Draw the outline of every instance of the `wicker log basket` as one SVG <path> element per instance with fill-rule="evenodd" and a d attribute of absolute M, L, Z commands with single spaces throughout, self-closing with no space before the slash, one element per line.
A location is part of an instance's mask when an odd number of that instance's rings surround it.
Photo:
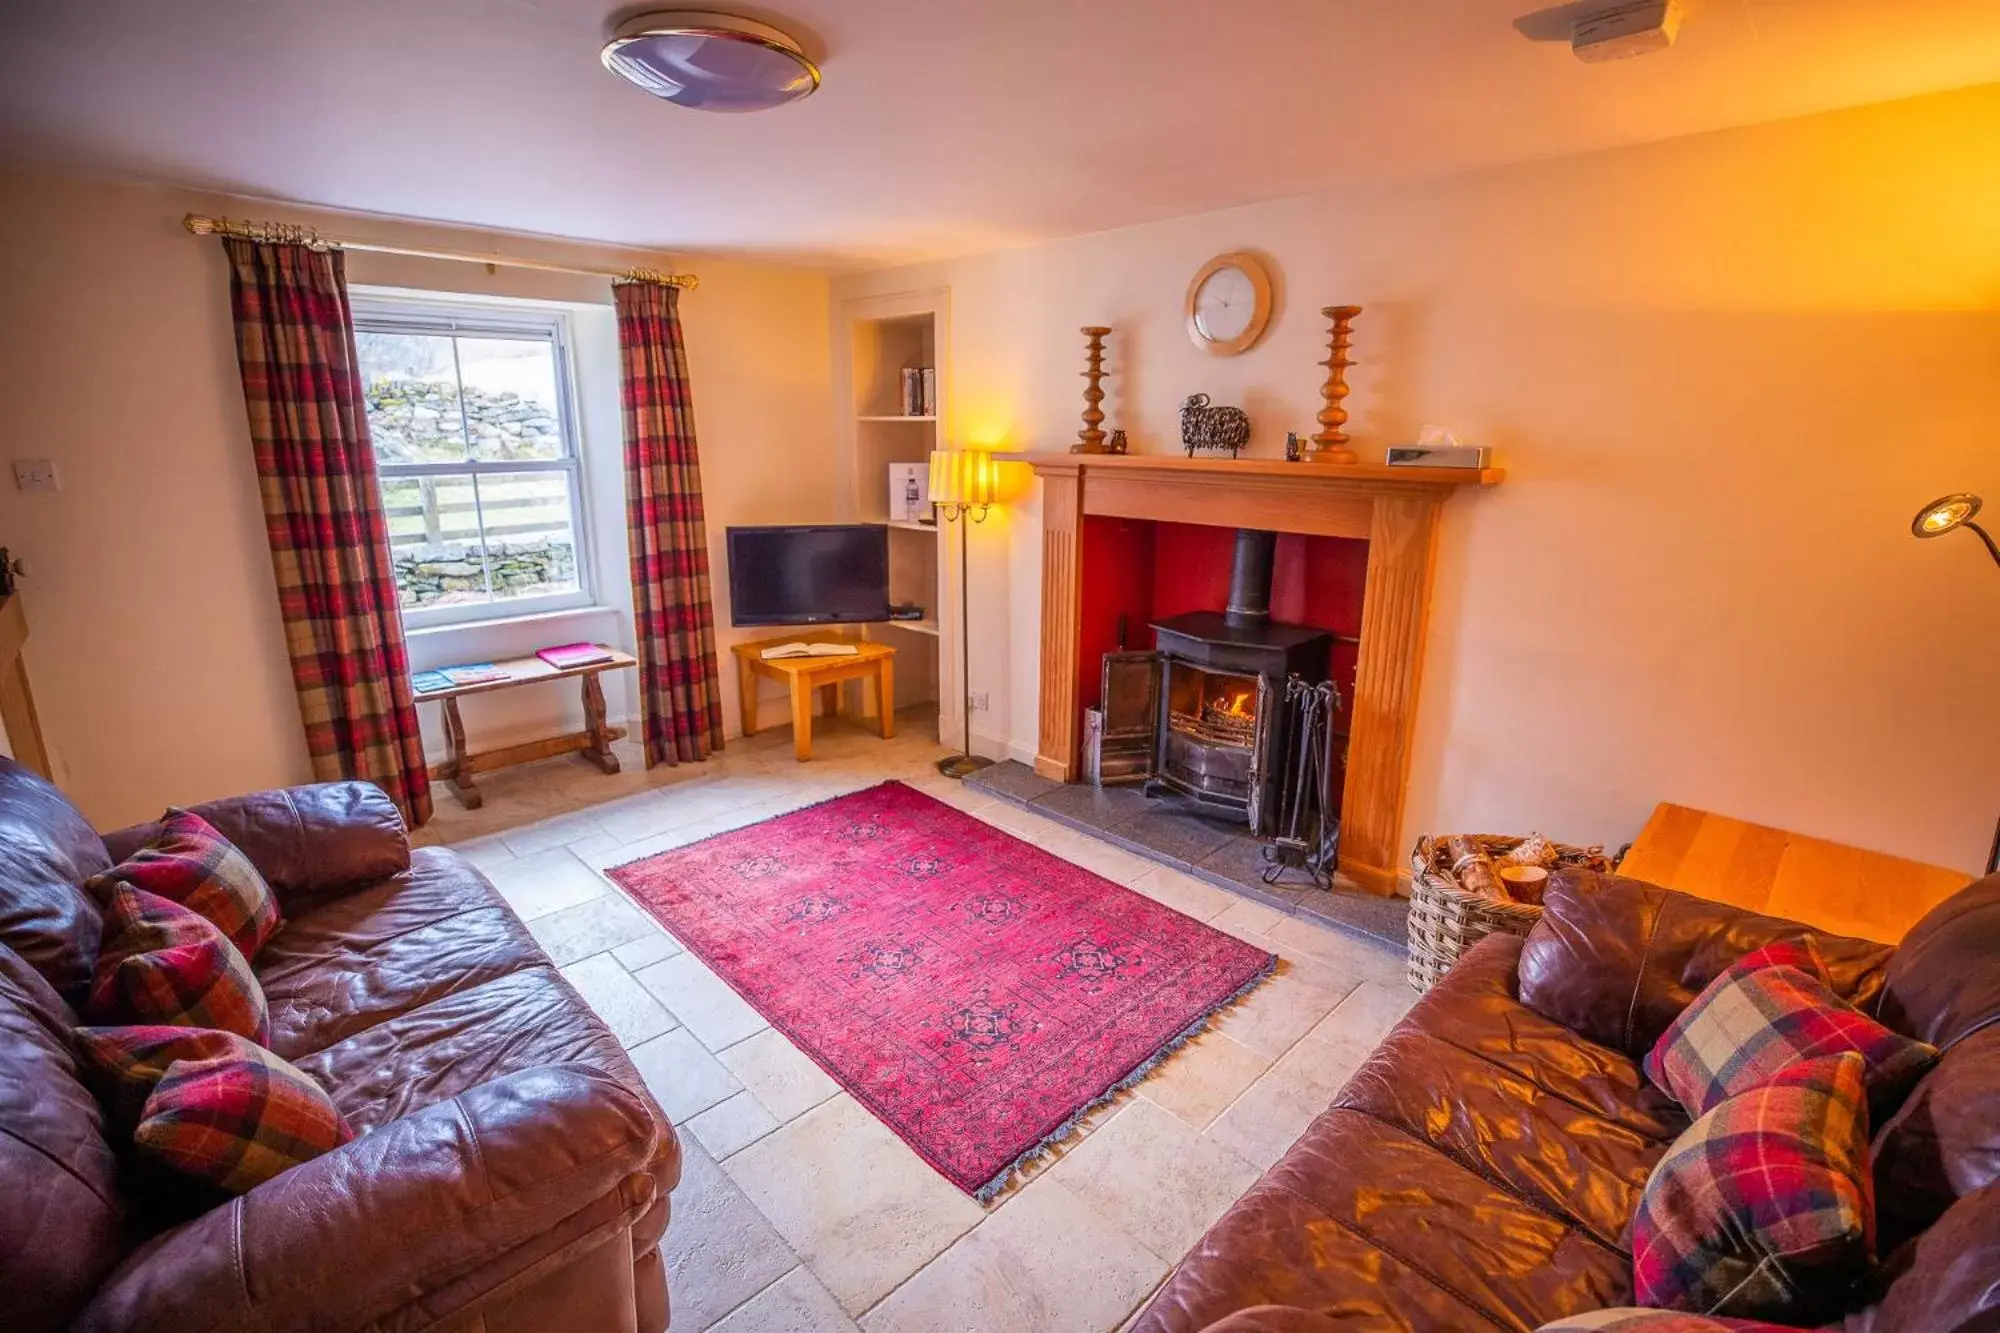
<path fill-rule="evenodd" d="M 1420 993 L 1428 991 L 1464 952 L 1490 933 L 1526 936 L 1542 914 L 1542 907 L 1466 888 L 1453 869 L 1446 835 L 1420 837 L 1414 850 L 1411 904 L 1408 920 L 1407 980 Z M 1613 867 L 1601 847 L 1575 847 L 1542 839 L 1478 834 L 1463 836 L 1472 847 L 1497 861 L 1534 840 L 1545 844 L 1544 850 L 1530 862 L 1552 869 L 1576 867 L 1607 871 Z"/>

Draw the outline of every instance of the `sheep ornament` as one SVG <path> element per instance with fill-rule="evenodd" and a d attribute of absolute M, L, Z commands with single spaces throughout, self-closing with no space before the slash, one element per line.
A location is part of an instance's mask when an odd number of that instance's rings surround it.
<path fill-rule="evenodd" d="M 1233 459 L 1249 441 L 1250 421 L 1243 409 L 1231 406 L 1211 406 L 1209 395 L 1197 392 L 1185 399 L 1180 408 L 1181 441 L 1190 458 L 1198 451 L 1227 451 Z"/>

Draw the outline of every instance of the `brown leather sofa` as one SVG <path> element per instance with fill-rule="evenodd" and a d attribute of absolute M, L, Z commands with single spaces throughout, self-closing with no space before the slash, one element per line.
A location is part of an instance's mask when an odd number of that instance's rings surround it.
<path fill-rule="evenodd" d="M 1192 1249 L 1133 1325 L 1139 1333 L 1323 1333 L 1386 1330 L 1529 1330 L 1561 1316 L 1631 1302 L 1628 1224 L 1652 1165 L 1689 1122 L 1678 1106 L 1644 1079 L 1637 1063 L 1677 1013 L 1732 960 L 1770 940 L 1813 931 L 1636 881 L 1582 872 L 1560 878 L 1532 935 L 1483 940 L 1411 1011 L 1291 1149 Z M 1970 886 L 1928 915 L 1897 948 L 1817 934 L 1840 992 L 1893 1028 L 1941 1047 L 1942 1059 L 1874 1138 L 1882 1267 L 1856 1290 L 1845 1333 L 1944 1333 L 2000 1330 L 2000 875 Z"/>
<path fill-rule="evenodd" d="M 397 810 L 375 786 L 325 783 L 194 807 L 246 853 L 278 894 L 287 922 L 254 960 L 269 1003 L 274 1050 L 322 1082 L 359 1135 L 354 1141 L 235 1198 L 195 1209 L 187 1192 L 162 1187 L 108 1143 L 97 1103 L 81 1081 L 69 1038 L 97 951 L 101 918 L 81 884 L 145 839 L 144 827 L 101 838 L 53 786 L 10 761 L 0 760 L 0 1314 L 7 1333 L 215 1330 L 665 1330 L 669 1314 L 659 1245 L 680 1163 L 675 1135 L 612 1034 L 559 974 L 485 878 L 449 849 L 410 849 Z"/>

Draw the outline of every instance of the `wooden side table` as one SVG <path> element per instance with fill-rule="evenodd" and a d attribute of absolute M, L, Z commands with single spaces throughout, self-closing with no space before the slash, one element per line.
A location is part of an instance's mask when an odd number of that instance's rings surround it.
<path fill-rule="evenodd" d="M 1749 910 L 1797 920 L 1830 932 L 1896 944 L 1929 909 L 1972 881 L 1968 874 L 1664 802 L 1657 807 L 1618 867 L 1618 873 Z"/>
<path fill-rule="evenodd" d="M 760 675 L 788 685 L 797 761 L 804 762 L 811 758 L 812 697 L 815 690 L 821 691 L 823 715 L 830 717 L 839 714 L 839 683 L 854 679 L 873 680 L 881 734 L 885 739 L 894 735 L 893 647 L 879 642 L 848 639 L 837 635 L 817 634 L 732 645 L 738 663 L 740 710 L 743 734 L 748 738 L 757 732 L 756 680 Z M 765 648 L 796 641 L 850 643 L 858 650 L 854 655 L 765 659 L 760 655 Z"/>
<path fill-rule="evenodd" d="M 418 694 L 415 702 L 440 702 L 452 758 L 432 768 L 431 777 L 449 780 L 461 802 L 469 809 L 477 809 L 484 803 L 473 774 L 577 751 L 607 774 L 620 772 L 620 764 L 610 745 L 625 734 L 624 728 L 609 725 L 599 675 L 604 672 L 637 666 L 636 657 L 614 649 L 609 660 L 560 670 L 536 655 L 494 662 L 508 677 Z M 458 701 L 462 697 L 524 685 L 580 677 L 586 729 L 479 753 L 469 753 Z"/>

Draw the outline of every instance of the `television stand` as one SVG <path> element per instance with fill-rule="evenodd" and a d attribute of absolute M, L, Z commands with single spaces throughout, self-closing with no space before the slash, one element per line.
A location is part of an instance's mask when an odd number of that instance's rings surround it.
<path fill-rule="evenodd" d="M 804 763 L 811 758 L 812 697 L 815 690 L 821 691 L 823 716 L 835 717 L 839 710 L 839 684 L 849 680 L 873 680 L 881 735 L 886 739 L 894 734 L 893 647 L 880 642 L 852 639 L 828 632 L 805 632 L 731 646 L 738 663 L 740 712 L 743 735 L 754 736 L 757 730 L 757 680 L 760 676 L 786 683 L 789 692 L 796 760 Z M 791 641 L 851 643 L 858 651 L 852 656 L 763 659 L 762 649 Z"/>

